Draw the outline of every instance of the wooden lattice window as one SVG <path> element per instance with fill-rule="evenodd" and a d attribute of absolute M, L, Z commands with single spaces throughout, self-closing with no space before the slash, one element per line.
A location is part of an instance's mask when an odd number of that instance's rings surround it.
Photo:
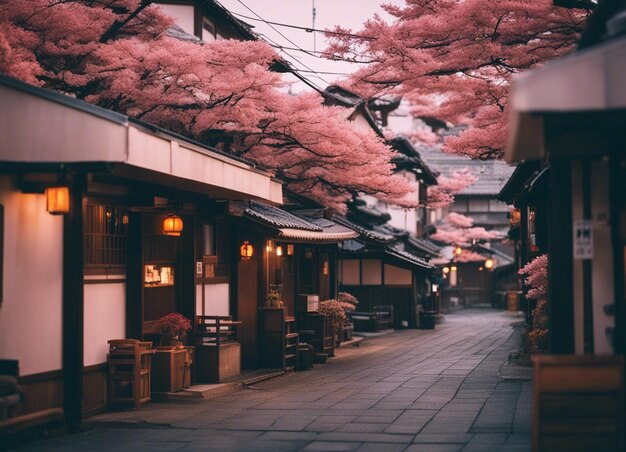
<path fill-rule="evenodd" d="M 127 256 L 127 234 L 129 217 L 126 208 L 118 206 L 91 203 L 86 205 L 84 230 L 85 244 L 84 254 L 85 258 L 85 268 L 99 269 L 113 272 L 117 271 L 121 272 L 125 269 Z"/>

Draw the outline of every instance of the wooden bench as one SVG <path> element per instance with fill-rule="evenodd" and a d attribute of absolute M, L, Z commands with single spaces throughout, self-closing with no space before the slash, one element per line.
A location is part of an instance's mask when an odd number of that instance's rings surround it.
<path fill-rule="evenodd" d="M 33 438 L 34 430 L 38 428 L 62 428 L 64 424 L 64 411 L 60 408 L 51 408 L 25 414 L 20 414 L 21 404 L 24 395 L 17 383 L 19 378 L 19 366 L 17 360 L 4 360 L 0 361 L 0 377 L 4 377 L 0 383 L 0 448 L 17 446 L 29 438 Z"/>
<path fill-rule="evenodd" d="M 354 326 L 354 331 L 359 332 L 374 332 L 386 329 L 393 328 L 393 306 L 389 305 L 383 305 L 379 306 L 374 306 L 371 311 L 352 311 L 348 313 L 350 320 Z"/>

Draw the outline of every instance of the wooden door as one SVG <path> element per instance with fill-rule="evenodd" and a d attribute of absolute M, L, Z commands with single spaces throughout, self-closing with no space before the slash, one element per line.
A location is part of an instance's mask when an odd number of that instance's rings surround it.
<path fill-rule="evenodd" d="M 165 215 L 145 215 L 143 240 L 142 315 L 142 337 L 147 340 L 156 340 L 159 333 L 158 320 L 165 315 L 177 311 L 177 299 L 178 287 L 180 287 L 181 273 L 180 259 L 181 237 L 164 235 L 161 229 L 162 220 Z M 168 280 L 164 279 L 163 268 L 170 269 Z"/>
<path fill-rule="evenodd" d="M 242 369 L 252 369 L 257 367 L 258 363 L 257 331 L 258 317 L 258 274 L 259 270 L 257 257 L 254 256 L 250 259 L 240 259 L 237 269 L 238 270 L 237 285 L 237 319 L 243 323 L 239 330 L 239 339 L 241 346 L 241 363 Z M 255 245 L 256 250 L 261 248 Z"/>

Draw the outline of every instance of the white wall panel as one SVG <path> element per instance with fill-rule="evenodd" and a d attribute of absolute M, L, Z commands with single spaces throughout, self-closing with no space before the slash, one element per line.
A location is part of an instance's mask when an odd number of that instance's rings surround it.
<path fill-rule="evenodd" d="M 125 293 L 126 289 L 126 283 L 105 283 L 103 284 L 86 284 L 84 290 L 84 365 L 86 366 L 103 363 L 107 361 L 108 346 L 107 341 L 111 339 L 121 339 L 126 337 L 125 333 L 126 297 Z"/>
<path fill-rule="evenodd" d="M 13 189 L 11 177 L 0 177 L 0 202 L 4 207 L 4 253 L 3 257 L 4 271 L 4 284 L 3 303 L 0 309 L 0 358 L 19 360 L 21 376 L 62 369 L 62 217 L 49 215 L 46 211 L 45 197 L 40 194 L 23 194 Z"/>

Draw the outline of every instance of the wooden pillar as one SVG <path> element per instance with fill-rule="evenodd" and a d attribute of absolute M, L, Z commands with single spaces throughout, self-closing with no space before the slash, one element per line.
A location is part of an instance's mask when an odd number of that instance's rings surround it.
<path fill-rule="evenodd" d="M 181 253 L 178 259 L 179 271 L 178 293 L 177 308 L 180 313 L 193 321 L 195 320 L 195 297 L 196 293 L 195 282 L 195 215 L 183 215 L 183 221 L 184 229 L 179 239 L 181 242 Z"/>
<path fill-rule="evenodd" d="M 70 212 L 64 215 L 63 228 L 63 306 L 62 310 L 63 330 L 62 338 L 63 350 L 62 362 L 63 366 L 63 385 L 64 392 L 63 405 L 68 429 L 72 432 L 78 431 L 82 420 L 83 377 L 84 331 L 84 277 L 83 234 L 83 197 L 86 187 L 86 176 L 82 174 L 77 174 L 69 185 L 70 191 Z"/>
<path fill-rule="evenodd" d="M 574 337 L 573 281 L 572 228 L 571 183 L 571 162 L 566 159 L 553 159 L 550 163 L 551 167 L 549 234 L 550 238 L 549 251 L 548 303 L 549 315 L 550 351 L 554 354 L 571 354 L 575 352 Z"/>
<path fill-rule="evenodd" d="M 141 212 L 129 212 L 127 256 L 126 302 L 126 337 L 142 340 L 142 309 L 143 287 L 143 268 L 142 251 L 143 245 L 142 226 L 143 218 Z"/>
<path fill-rule="evenodd" d="M 615 298 L 614 302 L 615 324 L 613 342 L 615 354 L 626 354 L 626 285 L 625 276 L 626 254 L 626 220 L 626 201 L 624 201 L 624 195 L 626 188 L 626 158 L 622 154 L 626 141 L 625 132 L 620 130 L 621 141 L 617 141 L 617 137 L 613 137 L 612 149 L 615 151 L 610 155 L 609 166 L 609 176 L 611 232 L 613 248 L 614 286 Z"/>

